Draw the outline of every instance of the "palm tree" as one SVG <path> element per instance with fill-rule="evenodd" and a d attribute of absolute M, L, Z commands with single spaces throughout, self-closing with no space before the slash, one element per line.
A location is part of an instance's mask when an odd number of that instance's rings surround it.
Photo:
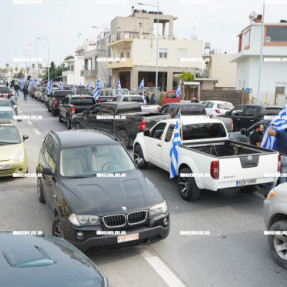
<path fill-rule="evenodd" d="M 14 69 L 13 68 L 12 66 L 9 70 L 10 70 L 11 76 L 11 80 L 12 78 L 12 73 Z"/>

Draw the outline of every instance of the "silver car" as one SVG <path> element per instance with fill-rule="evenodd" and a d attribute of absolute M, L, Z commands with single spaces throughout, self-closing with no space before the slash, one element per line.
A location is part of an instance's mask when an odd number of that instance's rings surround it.
<path fill-rule="evenodd" d="M 271 190 L 268 194 L 267 198 L 264 202 L 264 221 L 268 231 L 268 241 L 270 250 L 275 262 L 287 270 L 287 183 L 279 185 Z"/>

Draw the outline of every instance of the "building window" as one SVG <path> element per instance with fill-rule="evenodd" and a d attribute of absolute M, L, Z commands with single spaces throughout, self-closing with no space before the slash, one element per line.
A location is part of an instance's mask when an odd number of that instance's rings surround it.
<path fill-rule="evenodd" d="M 250 30 L 251 32 L 250 28 L 248 31 L 243 34 L 242 43 L 242 47 L 244 50 L 248 50 L 250 47 Z"/>
<path fill-rule="evenodd" d="M 120 58 L 124 58 L 124 53 L 122 51 L 120 54 Z"/>
<path fill-rule="evenodd" d="M 71 65 L 71 71 L 74 71 L 74 65 Z"/>
<path fill-rule="evenodd" d="M 89 66 L 88 59 L 85 59 L 85 70 L 88 70 Z"/>
<path fill-rule="evenodd" d="M 130 51 L 128 51 L 127 54 L 127 58 L 130 58 Z"/>
<path fill-rule="evenodd" d="M 159 58 L 167 58 L 168 56 L 168 50 L 166 49 L 160 49 L 159 52 Z"/>
<path fill-rule="evenodd" d="M 275 45 L 287 46 L 287 26 L 265 26 L 265 32 L 264 45 Z"/>

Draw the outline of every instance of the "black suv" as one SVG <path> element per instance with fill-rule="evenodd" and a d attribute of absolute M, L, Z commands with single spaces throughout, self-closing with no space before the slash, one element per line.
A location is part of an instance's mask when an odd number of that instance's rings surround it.
<path fill-rule="evenodd" d="M 52 90 L 52 94 L 49 98 L 47 106 L 48 107 L 48 111 L 51 111 L 53 116 L 57 116 L 58 114 L 58 110 L 59 106 L 67 95 L 71 95 L 73 94 L 72 90 L 54 90 L 53 92 Z"/>
<path fill-rule="evenodd" d="M 99 130 L 71 130 L 73 131 L 51 132 L 46 136 L 41 149 L 36 169 L 38 173 L 42 173 L 42 177 L 37 177 L 37 188 L 38 198 L 41 203 L 46 202 L 50 212 L 54 218 L 52 228 L 53 235 L 64 238 L 82 250 L 85 251 L 92 247 L 115 248 L 153 242 L 167 237 L 169 233 L 169 212 L 167 203 L 162 195 L 149 180 L 145 178 L 120 142 L 112 134 Z M 144 164 L 139 159 L 138 165 Z"/>

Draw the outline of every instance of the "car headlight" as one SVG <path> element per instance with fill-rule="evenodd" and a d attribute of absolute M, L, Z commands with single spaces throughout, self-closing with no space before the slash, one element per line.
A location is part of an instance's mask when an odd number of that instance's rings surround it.
<path fill-rule="evenodd" d="M 14 162 L 19 162 L 24 160 L 25 156 L 24 151 L 20 151 L 16 153 L 14 157 Z"/>
<path fill-rule="evenodd" d="M 96 225 L 100 225 L 100 220 L 98 216 L 94 215 L 77 215 L 73 213 L 73 214 L 70 215 L 69 218 L 68 218 L 71 223 L 76 226 Z"/>
<path fill-rule="evenodd" d="M 160 214 L 166 213 L 168 209 L 168 207 L 166 201 L 163 201 L 162 203 L 155 205 L 150 208 L 149 213 L 150 217 Z"/>
<path fill-rule="evenodd" d="M 267 199 L 270 199 L 276 195 L 276 191 L 275 193 L 274 189 L 271 189 L 268 194 L 267 197 Z"/>

